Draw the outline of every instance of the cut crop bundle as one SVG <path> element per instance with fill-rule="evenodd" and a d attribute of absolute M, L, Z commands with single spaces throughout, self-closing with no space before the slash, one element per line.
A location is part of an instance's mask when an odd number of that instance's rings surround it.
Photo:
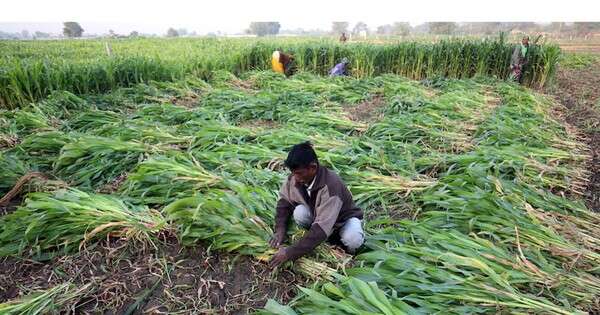
<path fill-rule="evenodd" d="M 206 171 L 202 165 L 192 157 L 181 154 L 174 154 L 171 156 L 155 156 L 139 164 L 135 170 L 128 176 L 122 187 L 122 191 L 124 195 L 134 198 L 145 204 L 153 204 L 164 205 L 177 199 L 194 195 L 198 191 L 217 185 L 221 182 L 221 178 Z"/>
<path fill-rule="evenodd" d="M 93 242 L 110 236 L 122 238 L 143 244 L 151 244 L 156 234 L 166 228 L 166 222 L 160 213 L 146 207 L 134 206 L 110 195 L 88 193 L 73 188 L 50 193 L 30 193 L 27 197 L 25 203 L 14 212 L 0 219 L 0 256 L 5 256 L 26 253 L 34 255 L 40 255 L 56 253 L 69 253 L 88 245 L 93 245 Z"/>
<path fill-rule="evenodd" d="M 147 152 L 153 148 L 137 142 L 125 142 L 102 137 L 85 136 L 78 139 L 74 142 L 68 144 L 63 147 L 54 167 L 57 174 L 75 185 L 80 185 L 85 187 L 98 188 L 112 181 L 121 175 L 133 169 L 138 162 L 142 160 Z"/>
<path fill-rule="evenodd" d="M 272 208 L 276 201 L 276 194 L 258 188 L 250 189 L 244 185 L 232 183 L 235 193 L 214 189 L 198 196 L 181 199 L 169 204 L 163 211 L 169 220 L 175 223 L 180 231 L 180 236 L 184 244 L 189 245 L 198 241 L 205 241 L 210 242 L 212 248 L 236 252 L 241 254 L 254 256 L 264 261 L 272 252 L 267 242 L 273 233 L 271 228 L 273 220 L 273 213 Z"/>

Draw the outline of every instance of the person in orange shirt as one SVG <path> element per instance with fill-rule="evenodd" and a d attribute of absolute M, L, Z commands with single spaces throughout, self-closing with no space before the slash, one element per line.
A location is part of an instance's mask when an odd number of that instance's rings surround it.
<path fill-rule="evenodd" d="M 284 53 L 278 50 L 275 50 L 272 55 L 272 67 L 273 71 L 284 74 L 287 76 L 293 75 L 294 69 L 293 64 L 294 58 L 292 55 Z"/>

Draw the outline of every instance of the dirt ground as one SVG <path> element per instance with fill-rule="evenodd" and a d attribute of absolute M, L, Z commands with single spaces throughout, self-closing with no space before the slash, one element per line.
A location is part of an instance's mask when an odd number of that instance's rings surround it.
<path fill-rule="evenodd" d="M 600 53 L 600 44 L 560 44 L 560 47 L 563 52 L 577 52 L 596 53 Z"/>
<path fill-rule="evenodd" d="M 376 95 L 371 98 L 355 105 L 345 107 L 345 110 L 351 120 L 359 122 L 368 123 L 378 119 L 382 116 L 381 111 L 381 107 L 385 106 L 385 101 L 382 95 Z"/>
<path fill-rule="evenodd" d="M 584 137 L 590 148 L 591 159 L 588 164 L 587 168 L 591 174 L 585 196 L 587 207 L 593 211 L 600 212 L 600 55 L 591 66 L 580 69 L 572 69 L 559 67 L 557 75 L 557 85 L 550 91 L 556 98 L 559 102 L 567 107 L 566 116 L 566 121 L 573 126 L 577 127 Z"/>
<path fill-rule="evenodd" d="M 254 309 L 263 307 L 269 297 L 287 303 L 295 294 L 297 285 L 307 285 L 307 280 L 299 277 L 289 270 L 283 270 L 274 275 L 265 264 L 250 258 L 212 252 L 201 246 L 190 248 L 182 248 L 174 237 L 165 237 L 156 248 L 135 247 L 124 241 L 103 242 L 93 249 L 87 249 L 75 255 L 57 257 L 44 263 L 20 258 L 5 258 L 0 261 L 0 303 L 30 292 L 47 288 L 69 281 L 79 287 L 91 283 L 90 290 L 68 303 L 71 314 L 123 314 L 134 309 L 133 314 L 170 314 L 178 312 L 184 314 L 245 314 Z"/>

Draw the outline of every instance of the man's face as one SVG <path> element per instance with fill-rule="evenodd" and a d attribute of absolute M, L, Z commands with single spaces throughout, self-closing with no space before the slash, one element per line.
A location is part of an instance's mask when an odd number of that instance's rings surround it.
<path fill-rule="evenodd" d="M 317 167 L 316 163 L 311 163 L 308 167 L 300 168 L 295 169 L 291 171 L 294 178 L 298 183 L 306 185 L 310 184 L 316 174 Z"/>
<path fill-rule="evenodd" d="M 529 41 L 529 39 L 527 38 L 523 38 L 522 40 L 522 44 L 525 45 L 527 45 Z"/>

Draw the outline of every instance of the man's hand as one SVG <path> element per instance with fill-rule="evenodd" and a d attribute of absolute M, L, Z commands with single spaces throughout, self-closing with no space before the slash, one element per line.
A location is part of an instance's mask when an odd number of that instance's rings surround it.
<path fill-rule="evenodd" d="M 281 248 L 274 254 L 269 263 L 270 268 L 274 268 L 282 264 L 288 260 L 287 252 L 287 248 L 283 247 L 284 248 Z"/>
<path fill-rule="evenodd" d="M 269 245 L 274 248 L 279 248 L 283 243 L 285 239 L 285 231 L 283 232 L 278 232 L 274 233 L 270 241 L 269 240 Z"/>

